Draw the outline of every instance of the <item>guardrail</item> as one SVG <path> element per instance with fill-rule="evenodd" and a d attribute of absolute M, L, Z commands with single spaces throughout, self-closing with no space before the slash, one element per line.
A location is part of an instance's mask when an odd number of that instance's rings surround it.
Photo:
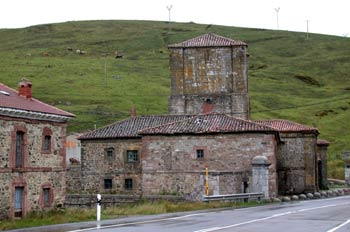
<path fill-rule="evenodd" d="M 259 201 L 264 197 L 264 193 L 262 192 L 258 192 L 260 193 L 245 193 L 235 194 L 221 195 L 217 195 L 205 196 L 205 194 L 202 198 L 202 201 L 208 202 L 211 201 L 216 201 L 221 200 L 228 201 L 241 200 L 245 200 L 256 199 Z"/>

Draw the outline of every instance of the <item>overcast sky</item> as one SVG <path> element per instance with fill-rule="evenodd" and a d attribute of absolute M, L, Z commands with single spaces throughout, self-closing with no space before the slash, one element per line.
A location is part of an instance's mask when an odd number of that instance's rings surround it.
<path fill-rule="evenodd" d="M 171 20 L 178 22 L 191 22 L 206 24 L 212 24 L 245 27 L 273 29 L 277 29 L 277 14 L 275 9 L 279 8 L 279 29 L 284 30 L 305 32 L 307 29 L 307 20 L 309 20 L 309 32 L 314 33 L 330 34 L 341 36 L 350 36 L 350 0 L 210 0 L 98 0 L 0 0 L 0 28 L 17 28 L 40 24 L 83 20 L 116 19 L 148 20 L 167 21 L 169 16 L 167 6 L 172 5 L 171 14 Z"/>

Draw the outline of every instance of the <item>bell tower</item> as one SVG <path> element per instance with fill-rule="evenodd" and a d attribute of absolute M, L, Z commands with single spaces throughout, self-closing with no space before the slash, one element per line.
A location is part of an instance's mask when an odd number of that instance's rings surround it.
<path fill-rule="evenodd" d="M 236 118 L 249 119 L 248 73 L 247 66 L 247 44 L 241 41 L 237 41 L 210 33 L 179 43 L 168 46 L 170 54 L 170 63 L 171 95 L 169 98 L 169 114 L 200 114 L 213 112 L 229 114 Z"/>

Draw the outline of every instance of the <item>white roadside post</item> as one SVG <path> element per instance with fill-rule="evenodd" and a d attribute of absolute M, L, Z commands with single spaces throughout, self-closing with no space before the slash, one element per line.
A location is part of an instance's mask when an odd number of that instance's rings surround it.
<path fill-rule="evenodd" d="M 97 194 L 97 224 L 98 228 L 100 226 L 101 212 L 101 195 L 99 194 Z"/>

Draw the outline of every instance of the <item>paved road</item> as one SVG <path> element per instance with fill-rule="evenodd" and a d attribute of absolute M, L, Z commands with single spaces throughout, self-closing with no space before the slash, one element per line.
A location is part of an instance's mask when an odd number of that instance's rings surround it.
<path fill-rule="evenodd" d="M 224 210 L 213 212 L 204 212 L 184 215 L 166 218 L 152 217 L 139 218 L 136 222 L 121 220 L 115 224 L 101 225 L 99 229 L 95 228 L 90 228 L 78 230 L 74 230 L 74 232 L 96 231 L 103 232 L 117 231 L 120 232 L 199 232 L 208 232 L 215 231 L 226 232 L 230 231 L 249 232 L 259 231 L 260 232 L 267 232 L 280 231 L 287 232 L 291 231 L 312 232 L 350 232 L 350 196 L 329 199 L 306 201 L 269 205 L 268 206 L 231 210 Z"/>
<path fill-rule="evenodd" d="M 259 207 L 240 209 L 231 209 L 211 211 L 204 211 L 188 213 L 181 213 L 134 217 L 102 221 L 98 229 L 95 222 L 76 223 L 24 229 L 16 231 L 33 231 L 44 232 L 51 231 L 60 232 L 64 231 L 79 232 L 88 232 L 92 231 L 105 232 L 109 232 L 113 231 L 120 232 L 209 232 L 213 231 L 224 232 L 232 231 L 247 232 L 292 232 L 350 232 L 350 196 L 343 196 L 334 198 L 286 203 L 268 205 Z"/>

